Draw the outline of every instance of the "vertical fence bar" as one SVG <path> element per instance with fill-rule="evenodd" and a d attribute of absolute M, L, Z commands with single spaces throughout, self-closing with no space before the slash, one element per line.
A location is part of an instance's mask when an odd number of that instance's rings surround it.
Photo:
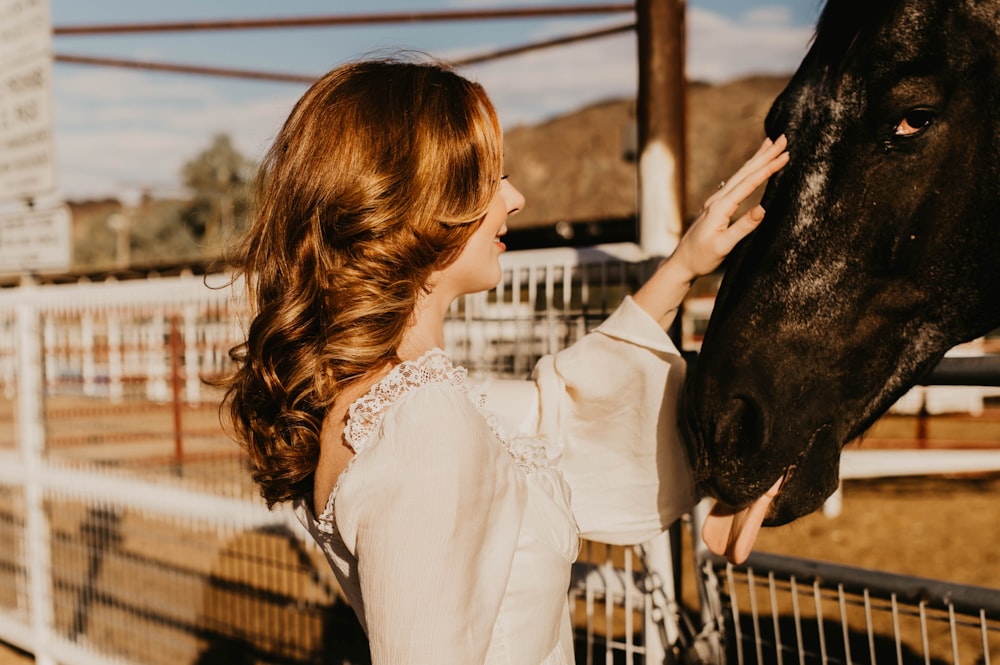
<path fill-rule="evenodd" d="M 37 665 L 56 665 L 48 650 L 53 623 L 52 593 L 49 575 L 51 571 L 48 542 L 49 527 L 44 508 L 42 469 L 45 439 L 43 404 L 44 392 L 40 314 L 36 306 L 22 302 L 17 308 L 18 344 L 18 438 L 25 469 L 25 483 L 24 487 L 25 505 L 26 550 L 28 558 L 26 562 L 29 590 L 29 608 L 33 639 L 33 651 Z"/>
<path fill-rule="evenodd" d="M 837 584 L 837 591 L 840 614 L 842 634 L 845 652 L 845 660 L 848 665 L 852 664 L 852 658 L 850 642 L 850 625 L 848 621 L 846 600 L 844 586 L 843 584 Z"/>
<path fill-rule="evenodd" d="M 673 578 L 669 573 L 671 566 L 668 536 L 664 534 L 644 545 L 647 574 L 666 601 L 661 609 L 663 614 L 662 618 L 652 614 L 646 615 L 644 630 L 646 649 L 646 663 L 663 663 L 670 643 L 676 643 L 679 633 L 672 610 L 669 606 L 676 597 L 673 587 Z M 664 644 L 656 621 L 662 621 L 667 644 Z"/>
<path fill-rule="evenodd" d="M 80 318 L 80 338 L 79 351 L 81 355 L 81 374 L 83 394 L 89 396 L 95 396 L 97 392 L 96 383 L 95 333 L 95 318 L 92 312 L 84 312 Z"/>
<path fill-rule="evenodd" d="M 122 338 L 121 332 L 122 322 L 116 309 L 110 307 L 105 317 L 107 330 L 108 356 L 108 374 L 109 398 L 112 403 L 120 403 L 123 398 L 123 375 Z"/>
<path fill-rule="evenodd" d="M 866 628 L 868 641 L 869 653 L 872 665 L 877 665 L 876 658 L 875 636 L 873 622 L 871 596 L 869 589 L 866 588 L 863 595 L 864 599 L 864 604 Z"/>
<path fill-rule="evenodd" d="M 760 620 L 755 575 L 753 569 L 749 568 L 746 573 L 747 577 L 747 587 L 749 595 L 749 601 L 754 633 L 757 663 L 763 663 L 763 643 L 761 631 Z"/>
<path fill-rule="evenodd" d="M 171 376 L 171 389 L 173 416 L 174 440 L 174 462 L 178 473 L 180 473 L 183 460 L 183 432 L 181 386 L 181 359 L 182 347 L 180 327 L 180 317 L 172 315 L 169 320 L 169 345 Z"/>
<path fill-rule="evenodd" d="M 813 596 L 818 634 L 821 662 L 825 664 L 828 660 L 825 637 L 823 612 L 822 607 L 822 592 L 819 580 L 813 581 Z"/>
<path fill-rule="evenodd" d="M 605 634 L 604 639 L 604 655 L 605 665 L 614 665 L 613 640 L 613 617 L 614 605 L 612 587 L 615 572 L 613 562 L 610 555 L 610 545 L 602 544 L 604 564 L 602 564 L 603 576 L 602 588 L 603 593 Z"/>
<path fill-rule="evenodd" d="M 768 576 L 768 582 L 774 638 L 776 653 L 776 665 L 783 665 L 783 653 L 780 623 L 780 617 L 778 607 L 778 602 L 775 575 L 773 571 L 769 571 Z"/>
<path fill-rule="evenodd" d="M 921 601 L 919 605 L 919 617 L 921 637 L 921 641 L 923 649 L 925 665 L 931 665 L 929 644 L 928 637 L 928 632 L 926 610 L 926 602 Z"/>
<path fill-rule="evenodd" d="M 146 373 L 147 399 L 158 402 L 166 402 L 169 398 L 166 377 L 167 369 L 163 351 L 165 335 L 166 315 L 162 307 L 156 307 L 151 313 L 150 321 L 145 327 L 145 335 L 143 335 L 143 351 L 146 357 Z"/>
<path fill-rule="evenodd" d="M 796 637 L 796 643 L 798 655 L 798 661 L 800 665 L 805 665 L 805 651 L 804 638 L 802 628 L 802 618 L 799 603 L 799 594 L 796 576 L 790 576 L 790 590 L 792 603 Z"/>
<path fill-rule="evenodd" d="M 633 553 L 632 548 L 626 548 L 623 565 L 624 569 L 623 599 L 625 630 L 625 642 L 624 649 L 627 662 L 634 662 L 635 649 L 634 630 L 634 599 L 633 595 L 634 589 Z"/>
<path fill-rule="evenodd" d="M 954 605 L 949 604 L 948 608 L 949 628 L 952 650 L 953 661 L 956 665 L 961 662 L 959 658 L 959 651 L 957 629 Z"/>
<path fill-rule="evenodd" d="M 732 614 L 734 621 L 734 637 L 737 653 L 737 657 L 738 665 L 743 665 L 744 661 L 743 648 L 743 638 L 737 598 L 737 591 L 735 579 L 734 569 L 731 565 L 727 565 L 726 570 L 727 582 L 730 598 Z"/>
<path fill-rule="evenodd" d="M 185 382 L 185 402 L 189 405 L 197 405 L 200 401 L 200 379 L 198 370 L 199 364 L 199 351 L 204 354 L 204 349 L 199 350 L 198 319 L 198 307 L 191 302 L 183 306 L 183 329 L 182 338 L 184 350 L 184 367 L 183 374 Z"/>
<path fill-rule="evenodd" d="M 980 628 L 983 650 L 984 665 L 990 665 L 990 651 L 988 629 L 985 610 L 981 609 L 979 614 L 980 622 Z"/>
<path fill-rule="evenodd" d="M 903 663 L 902 650 L 902 637 L 900 623 L 898 601 L 897 596 L 894 592 L 891 596 L 891 611 L 893 630 L 897 659 L 897 663 Z"/>

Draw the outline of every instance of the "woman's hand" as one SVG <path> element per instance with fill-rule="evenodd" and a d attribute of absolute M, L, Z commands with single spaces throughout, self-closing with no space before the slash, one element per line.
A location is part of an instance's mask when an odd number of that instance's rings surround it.
<path fill-rule="evenodd" d="M 694 280 L 715 270 L 740 240 L 754 230 L 764 217 L 764 210 L 759 204 L 732 223 L 732 218 L 744 201 L 771 176 L 788 162 L 787 139 L 782 135 L 775 141 L 765 140 L 755 154 L 728 180 L 723 182 L 718 191 L 708 198 L 697 217 L 680 241 L 674 253 L 663 262 L 648 282 L 633 295 L 634 301 L 665 328 L 670 326 L 678 308 Z"/>
<path fill-rule="evenodd" d="M 691 279 L 711 273 L 718 267 L 739 241 L 756 228 L 764 216 L 764 210 L 759 204 L 748 211 L 733 223 L 732 218 L 742 203 L 770 177 L 788 162 L 787 139 L 783 135 L 773 142 L 767 138 L 755 154 L 732 176 L 721 184 L 719 190 L 707 199 L 700 212 L 681 240 L 675 252 L 668 261 L 677 262 L 678 266 L 691 275 Z"/>

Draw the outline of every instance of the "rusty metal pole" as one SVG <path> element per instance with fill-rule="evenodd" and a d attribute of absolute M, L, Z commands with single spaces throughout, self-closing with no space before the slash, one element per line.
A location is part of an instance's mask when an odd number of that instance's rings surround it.
<path fill-rule="evenodd" d="M 685 175 L 685 120 L 686 108 L 685 89 L 685 0 L 637 0 L 638 86 L 637 112 L 639 180 L 639 244 L 648 256 L 666 256 L 674 252 L 683 230 Z"/>

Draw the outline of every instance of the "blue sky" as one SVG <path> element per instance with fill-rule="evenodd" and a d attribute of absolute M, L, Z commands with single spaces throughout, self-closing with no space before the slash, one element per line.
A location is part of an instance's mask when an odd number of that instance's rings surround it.
<path fill-rule="evenodd" d="M 214 134 L 227 132 L 246 156 L 258 159 L 305 86 L 55 63 L 53 100 L 59 191 L 66 198 L 116 196 L 132 200 L 144 187 L 161 194 L 178 191 L 182 165 L 208 145 Z M 418 24 L 234 31 L 54 37 L 52 50 L 58 54 L 98 56 L 315 75 L 319 75 L 343 61 L 377 51 L 410 47 L 450 59 L 628 22 L 631 13 L 593 16 Z M 635 35 L 627 33 L 579 44 L 540 51 L 462 69 L 465 74 L 482 82 L 490 93 L 506 127 L 536 122 L 603 99 L 634 96 L 636 87 Z M 756 73 L 790 73 L 804 54 L 820 7 L 819 0 L 687 0 L 688 78 L 718 82 Z M 259 17 L 266 18 L 475 8 L 530 7 L 604 2 L 597 0 L 383 0 L 379 2 L 295 0 L 175 0 L 157 3 L 139 0 L 51 0 L 53 26 Z"/>

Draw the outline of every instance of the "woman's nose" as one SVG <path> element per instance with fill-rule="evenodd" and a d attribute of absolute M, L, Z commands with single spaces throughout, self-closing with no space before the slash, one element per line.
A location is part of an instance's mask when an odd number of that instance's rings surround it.
<path fill-rule="evenodd" d="M 511 184 L 509 179 L 504 179 L 501 183 L 501 187 L 500 192 L 506 205 L 508 215 L 512 215 L 523 209 L 525 204 L 525 198 L 519 190 Z"/>

